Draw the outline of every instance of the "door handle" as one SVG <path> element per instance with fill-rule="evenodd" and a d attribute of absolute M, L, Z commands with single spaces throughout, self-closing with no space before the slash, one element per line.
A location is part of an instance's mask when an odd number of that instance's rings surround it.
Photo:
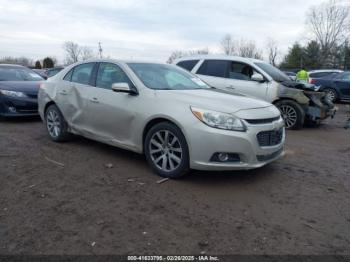
<path fill-rule="evenodd" d="M 67 95 L 67 91 L 65 90 L 63 90 L 59 93 L 62 95 Z"/>
<path fill-rule="evenodd" d="M 99 100 L 97 98 L 93 98 L 89 100 L 94 103 L 99 103 Z"/>
<path fill-rule="evenodd" d="M 230 89 L 234 89 L 236 88 L 232 85 L 227 86 L 226 88 Z"/>

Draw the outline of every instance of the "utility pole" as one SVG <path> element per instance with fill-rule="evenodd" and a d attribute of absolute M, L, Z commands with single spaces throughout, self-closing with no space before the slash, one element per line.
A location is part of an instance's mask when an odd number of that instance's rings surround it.
<path fill-rule="evenodd" d="M 102 58 L 102 52 L 103 50 L 102 49 L 101 42 L 98 43 L 99 47 L 99 57 Z"/>

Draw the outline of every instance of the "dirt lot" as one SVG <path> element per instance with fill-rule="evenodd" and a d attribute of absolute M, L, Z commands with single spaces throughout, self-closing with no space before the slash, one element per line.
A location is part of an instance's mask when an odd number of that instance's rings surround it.
<path fill-rule="evenodd" d="M 43 125 L 38 119 L 25 119 L 0 122 L 0 254 L 7 254 L 180 254 L 198 254 L 202 252 L 215 254 L 350 254 L 350 131 L 343 128 L 350 115 L 350 106 L 342 104 L 335 119 L 327 121 L 320 127 L 287 132 L 286 154 L 284 158 L 261 169 L 247 172 L 209 173 L 193 171 L 189 176 L 179 180 L 170 180 L 161 184 L 156 183 L 160 178 L 153 174 L 142 156 L 78 137 L 67 143 L 57 144 L 50 141 Z M 48 160 L 49 158 L 65 165 L 60 165 Z M 107 163 L 113 164 L 113 168 L 106 168 Z"/>

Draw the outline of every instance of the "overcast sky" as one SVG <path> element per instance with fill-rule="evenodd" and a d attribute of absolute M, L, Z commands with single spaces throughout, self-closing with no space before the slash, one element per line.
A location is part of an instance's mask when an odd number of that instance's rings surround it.
<path fill-rule="evenodd" d="M 159 61 L 165 61 L 173 50 L 192 50 L 208 47 L 211 52 L 220 52 L 219 44 L 225 34 L 229 33 L 238 39 L 242 38 L 255 40 L 262 50 L 265 46 L 268 37 L 273 37 L 278 43 L 284 53 L 295 41 L 305 40 L 305 26 L 306 12 L 310 6 L 320 4 L 322 0 L 186 0 L 62 0 L 58 1 L 50 0 L 0 0 L 0 57 L 7 56 L 25 56 L 35 59 L 41 59 L 46 56 L 54 56 L 62 63 L 65 55 L 62 46 L 65 41 L 73 41 L 79 44 L 88 46 L 97 53 L 97 47 L 99 40 L 102 44 L 104 54 L 114 58 L 152 59 Z"/>

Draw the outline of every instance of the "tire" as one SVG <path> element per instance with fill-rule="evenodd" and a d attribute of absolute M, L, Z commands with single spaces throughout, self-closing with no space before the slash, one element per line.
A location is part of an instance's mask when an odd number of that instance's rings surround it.
<path fill-rule="evenodd" d="M 281 100 L 275 104 L 278 109 L 279 109 L 284 120 L 286 129 L 291 129 L 295 130 L 300 129 L 303 127 L 305 117 L 305 113 L 303 109 L 297 102 L 290 100 Z"/>
<path fill-rule="evenodd" d="M 45 122 L 48 133 L 51 139 L 55 142 L 60 142 L 67 141 L 70 137 L 70 135 L 68 131 L 68 125 L 59 109 L 56 105 L 50 105 L 45 112 Z"/>
<path fill-rule="evenodd" d="M 167 122 L 162 122 L 152 127 L 148 132 L 145 138 L 144 145 L 144 151 L 148 163 L 157 174 L 163 177 L 170 178 L 178 178 L 186 174 L 189 170 L 189 152 L 186 140 L 180 129 L 174 124 Z"/>
<path fill-rule="evenodd" d="M 339 96 L 336 90 L 332 88 L 326 88 L 323 90 L 326 94 L 326 95 L 332 103 L 335 103 L 337 100 L 338 102 Z"/>

